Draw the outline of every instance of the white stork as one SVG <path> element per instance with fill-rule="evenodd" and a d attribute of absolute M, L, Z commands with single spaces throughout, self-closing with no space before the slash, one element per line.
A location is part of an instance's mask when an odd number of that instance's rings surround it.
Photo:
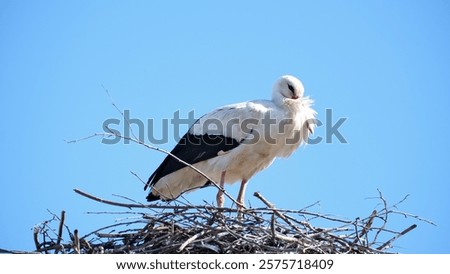
<path fill-rule="evenodd" d="M 244 207 L 244 197 L 247 182 L 253 175 L 269 166 L 276 157 L 288 157 L 303 143 L 314 130 L 316 113 L 311 107 L 313 101 L 308 97 L 304 97 L 304 88 L 299 79 L 289 75 L 280 78 L 273 87 L 272 94 L 272 100 L 256 100 L 225 106 L 212 111 L 196 121 L 171 152 L 175 156 L 199 169 L 220 185 L 223 190 L 224 183 L 231 183 L 241 180 L 241 185 L 237 200 L 239 208 Z M 148 201 L 160 200 L 169 201 L 175 199 L 185 192 L 212 184 L 196 171 L 168 155 L 161 164 L 150 177 L 144 190 L 151 186 L 151 190 L 147 197 Z M 217 205 L 222 208 L 224 203 L 223 193 L 220 189 L 217 195 Z"/>

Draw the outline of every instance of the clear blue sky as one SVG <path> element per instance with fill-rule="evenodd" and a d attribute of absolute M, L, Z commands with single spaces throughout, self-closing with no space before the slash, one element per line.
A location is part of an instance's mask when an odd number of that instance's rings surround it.
<path fill-rule="evenodd" d="M 82 1 L 0 1 L 0 113 L 2 120 L 0 139 L 1 163 L 0 248 L 33 250 L 32 226 L 49 217 L 46 209 L 56 212 L 67 210 L 67 225 L 83 234 L 114 221 L 116 216 L 87 215 L 87 211 L 119 210 L 87 200 L 71 191 L 78 188 L 102 197 L 114 199 L 113 194 L 123 195 L 141 202 L 145 201 L 144 185 L 131 175 L 130 170 L 147 179 L 165 155 L 134 145 L 103 145 L 100 138 L 68 145 L 62 140 L 83 137 L 102 130 L 103 120 L 120 117 L 110 103 L 102 85 L 107 88 L 120 108 L 129 110 L 132 118 L 155 120 L 155 136 L 160 136 L 162 119 L 171 118 L 178 109 L 183 118 L 193 109 L 197 117 L 221 105 L 255 99 L 269 98 L 273 82 L 281 75 L 292 74 L 303 80 L 306 94 L 314 98 L 320 121 L 325 121 L 326 109 L 333 109 L 333 122 L 342 117 L 348 118 L 339 130 L 349 142 L 343 145 L 335 137 L 332 144 L 322 143 L 302 148 L 288 159 L 279 160 L 251 180 L 247 190 L 247 204 L 262 206 L 251 194 L 258 190 L 278 207 L 298 209 L 320 200 L 318 211 L 352 218 L 368 216 L 379 202 L 368 198 L 376 196 L 379 188 L 388 201 L 394 203 L 411 194 L 399 209 L 435 221 L 437 228 L 410 218 L 397 217 L 390 221 L 392 228 L 401 230 L 416 222 L 419 227 L 397 241 L 395 251 L 405 253 L 450 253 L 450 202 L 449 131 L 450 85 L 450 3 L 446 1 L 404 1 L 389 1 L 234 1 L 220 3 L 209 1 Z M 193 203 L 213 202 L 216 192 L 211 187 L 184 196 Z M 160 147 L 170 150 L 176 142 L 171 140 Z M 317 130 L 316 136 L 325 136 L 325 125 Z M 227 188 L 235 196 L 237 184 Z"/>

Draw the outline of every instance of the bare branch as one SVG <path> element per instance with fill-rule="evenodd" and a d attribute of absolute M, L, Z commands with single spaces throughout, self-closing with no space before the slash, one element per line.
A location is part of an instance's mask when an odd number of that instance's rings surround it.
<path fill-rule="evenodd" d="M 74 231 L 73 248 L 76 253 L 80 254 L 80 242 L 78 234 L 78 230 L 76 228 Z"/>
<path fill-rule="evenodd" d="M 392 210 L 390 210 L 389 213 L 393 213 L 405 216 L 406 217 L 410 217 L 426 223 L 430 224 L 434 226 L 437 226 L 437 224 L 427 219 L 421 217 L 415 214 L 412 214 L 400 211 Z"/>
<path fill-rule="evenodd" d="M 266 199 L 258 192 L 255 192 L 254 195 L 256 197 L 259 199 L 271 209 L 272 209 L 274 213 L 282 219 L 293 228 L 299 232 L 303 234 L 303 231 L 296 226 L 282 213 L 275 208 L 273 204 L 272 204 Z"/>
<path fill-rule="evenodd" d="M 417 227 L 417 226 L 418 225 L 414 224 L 409 227 L 396 235 L 392 238 L 377 248 L 378 250 L 382 250 L 387 247 L 394 241 L 400 237 L 404 235 Z"/>
<path fill-rule="evenodd" d="M 117 110 L 124 120 L 127 126 L 130 130 L 131 134 L 132 134 L 133 138 L 138 139 L 134 133 L 133 129 L 132 129 L 130 121 L 125 117 L 123 112 L 119 109 L 108 90 L 102 83 L 101 87 L 102 86 L 106 93 L 113 107 Z"/>
<path fill-rule="evenodd" d="M 33 230 L 33 238 L 35 246 L 37 251 L 39 251 L 40 247 L 39 238 L 38 240 L 39 230 L 40 230 L 39 227 L 35 226 Z"/>
<path fill-rule="evenodd" d="M 65 212 L 64 210 L 62 211 L 61 212 L 60 222 L 58 230 L 58 235 L 56 244 L 59 245 L 61 243 L 63 230 L 65 218 Z"/>

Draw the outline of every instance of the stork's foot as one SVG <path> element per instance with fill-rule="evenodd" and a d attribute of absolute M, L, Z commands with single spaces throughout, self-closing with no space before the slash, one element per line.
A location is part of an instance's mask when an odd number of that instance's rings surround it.
<path fill-rule="evenodd" d="M 224 195 L 223 193 L 224 189 L 225 177 L 226 171 L 223 171 L 221 175 L 221 177 L 219 185 L 220 189 L 219 189 L 217 194 L 216 197 L 217 205 L 219 208 L 223 208 L 225 199 L 224 200 Z"/>

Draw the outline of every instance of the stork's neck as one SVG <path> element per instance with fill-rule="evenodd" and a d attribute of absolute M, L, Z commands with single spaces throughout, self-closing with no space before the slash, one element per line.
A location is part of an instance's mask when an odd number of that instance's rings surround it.
<path fill-rule="evenodd" d="M 279 91 L 274 87 L 274 89 L 272 91 L 272 101 L 279 107 L 283 107 L 284 103 L 284 100 L 282 100 L 286 97 L 283 97 Z"/>

